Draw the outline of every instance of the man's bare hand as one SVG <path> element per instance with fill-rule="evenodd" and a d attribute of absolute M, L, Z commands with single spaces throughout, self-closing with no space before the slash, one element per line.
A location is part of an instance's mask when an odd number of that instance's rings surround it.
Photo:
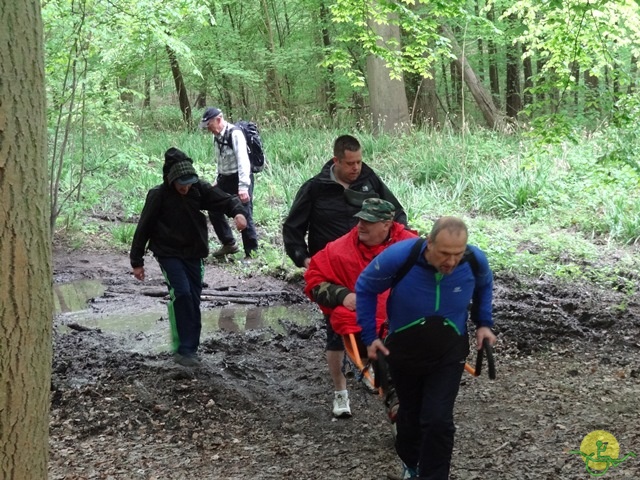
<path fill-rule="evenodd" d="M 345 298 L 343 301 L 343 306 L 346 308 L 351 311 L 355 311 L 356 307 L 356 294 L 354 293 L 349 293 Z"/>
<path fill-rule="evenodd" d="M 489 327 L 479 327 L 476 331 L 476 346 L 477 350 L 481 350 L 483 345 L 484 339 L 488 339 L 491 346 L 493 346 L 496 342 L 497 338 Z"/>
<path fill-rule="evenodd" d="M 247 192 L 239 192 L 238 195 L 239 198 L 242 203 L 245 204 L 249 202 L 251 197 L 250 196 Z"/>
<path fill-rule="evenodd" d="M 375 339 L 367 348 L 368 358 L 372 360 L 378 360 L 378 351 L 385 355 L 389 355 L 389 350 L 385 347 L 383 343 L 380 339 Z"/>
<path fill-rule="evenodd" d="M 145 272 L 144 267 L 136 267 L 134 268 L 133 269 L 133 274 L 135 278 L 141 281 L 144 281 L 145 277 Z"/>
<path fill-rule="evenodd" d="M 244 215 L 242 214 L 237 214 L 234 218 L 234 220 L 237 230 L 240 231 L 244 230 L 247 226 L 247 221 Z"/>

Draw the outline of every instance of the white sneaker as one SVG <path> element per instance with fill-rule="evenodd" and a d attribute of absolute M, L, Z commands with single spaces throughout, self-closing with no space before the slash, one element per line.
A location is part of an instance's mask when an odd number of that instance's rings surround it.
<path fill-rule="evenodd" d="M 333 416 L 337 418 L 346 418 L 351 417 L 351 413 L 348 395 L 349 394 L 336 392 L 334 395 L 333 406 Z"/>

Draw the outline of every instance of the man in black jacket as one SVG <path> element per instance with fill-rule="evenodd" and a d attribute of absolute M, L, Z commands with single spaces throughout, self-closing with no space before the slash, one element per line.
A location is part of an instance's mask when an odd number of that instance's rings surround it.
<path fill-rule="evenodd" d="M 368 198 L 381 198 L 390 202 L 395 206 L 394 220 L 406 225 L 407 219 L 403 207 L 373 170 L 362 161 L 361 147 L 357 139 L 350 135 L 344 135 L 337 138 L 334 144 L 333 158 L 324 165 L 320 173 L 305 182 L 299 189 L 283 227 L 283 237 L 286 253 L 298 267 L 307 268 L 312 255 L 321 250 L 329 242 L 335 240 L 348 232 L 357 224 L 359 219 L 353 216 L 360 211 L 364 200 Z M 346 380 L 341 370 L 344 354 L 344 348 L 341 337 L 333 331 L 326 315 L 327 329 L 326 357 L 334 387 L 333 416 L 344 418 L 351 415 L 346 386 Z"/>
<path fill-rule="evenodd" d="M 143 257 L 147 248 L 153 253 L 160 266 L 169 290 L 170 298 L 168 309 L 175 357 L 177 362 L 186 366 L 193 366 L 199 363 L 197 355 L 201 329 L 200 299 L 204 272 L 204 260 L 208 255 L 208 231 L 206 218 L 200 210 L 213 210 L 234 218 L 236 228 L 241 232 L 247 225 L 240 200 L 205 182 L 200 181 L 189 157 L 175 147 L 165 151 L 165 163 L 163 167 L 163 183 L 149 190 L 133 239 L 130 254 L 130 260 L 135 278 L 142 281 L 145 277 Z"/>

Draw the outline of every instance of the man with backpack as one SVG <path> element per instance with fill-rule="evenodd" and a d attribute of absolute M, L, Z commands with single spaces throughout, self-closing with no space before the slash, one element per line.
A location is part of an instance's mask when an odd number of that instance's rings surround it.
<path fill-rule="evenodd" d="M 250 259 L 258 249 L 257 235 L 253 218 L 253 203 L 254 177 L 248 151 L 247 142 L 242 130 L 224 119 L 222 111 L 218 108 L 208 107 L 205 111 L 199 126 L 213 133 L 213 141 L 215 153 L 217 160 L 217 176 L 214 184 L 227 193 L 238 196 L 244 207 L 247 226 L 241 233 L 245 255 L 245 259 Z M 210 211 L 209 217 L 218 238 L 222 244 L 221 248 L 211 254 L 217 257 L 237 253 L 239 250 L 232 231 L 225 217 L 218 212 Z"/>
<path fill-rule="evenodd" d="M 299 189 L 283 226 L 283 240 L 286 252 L 296 266 L 307 268 L 313 255 L 324 248 L 326 244 L 349 232 L 358 222 L 358 218 L 353 216 L 361 210 L 364 200 L 368 198 L 380 198 L 393 204 L 395 208 L 394 221 L 407 225 L 407 218 L 402 206 L 385 184 L 369 166 L 362 161 L 362 152 L 360 142 L 352 135 L 342 135 L 335 140 L 333 148 L 333 158 L 326 163 L 318 174 L 305 182 Z M 328 315 L 324 314 L 327 329 L 326 358 L 334 388 L 333 415 L 339 418 L 348 418 L 351 414 L 350 406 L 346 390 L 346 379 L 342 372 L 344 349 L 342 338 L 333 331 Z"/>
<path fill-rule="evenodd" d="M 356 304 L 357 320 L 362 329 L 361 335 L 370 359 L 375 360 L 379 354 L 385 355 L 400 405 L 397 418 L 396 450 L 405 467 L 405 478 L 447 480 L 449 476 L 455 429 L 453 418 L 454 405 L 469 348 L 467 322 L 469 315 L 476 326 L 475 335 L 479 350 L 486 339 L 492 346 L 497 339 L 492 331 L 492 298 L 493 276 L 485 255 L 479 248 L 467 244 L 468 232 L 465 222 L 455 217 L 441 217 L 435 223 L 426 240 L 409 240 L 392 245 L 375 258 L 361 274 L 356 284 Z M 390 289 L 387 305 L 389 333 L 383 343 L 376 330 L 377 296 Z"/>

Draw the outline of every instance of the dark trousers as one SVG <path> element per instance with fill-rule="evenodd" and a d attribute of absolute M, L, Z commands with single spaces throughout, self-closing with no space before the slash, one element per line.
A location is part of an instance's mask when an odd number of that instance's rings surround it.
<path fill-rule="evenodd" d="M 247 220 L 247 227 L 241 233 L 244 250 L 247 256 L 257 249 L 257 235 L 253 219 L 253 203 L 254 175 L 250 174 L 251 184 L 248 191 L 250 198 L 249 202 L 243 205 L 245 211 L 244 214 Z M 209 211 L 209 217 L 218 238 L 223 245 L 230 245 L 235 243 L 233 232 L 230 227 L 227 218 L 224 214 L 212 211 Z M 218 175 L 217 180 L 217 186 L 227 193 L 234 195 L 238 195 L 238 173 L 230 175 Z"/>
<path fill-rule="evenodd" d="M 204 274 L 204 264 L 202 259 L 183 259 L 175 257 L 156 257 L 159 263 L 169 290 L 170 299 L 168 303 L 168 309 L 171 332 L 173 351 L 183 355 L 192 355 L 197 352 L 200 340 L 201 328 L 201 322 L 200 299 Z"/>
<path fill-rule="evenodd" d="M 458 359 L 441 364 L 424 374 L 407 373 L 403 370 L 395 368 L 390 363 L 390 369 L 400 406 L 397 419 L 396 451 L 403 462 L 411 468 L 417 468 L 420 479 L 437 480 L 447 480 L 449 476 L 455 429 L 453 418 L 454 407 L 465 362 Z"/>

